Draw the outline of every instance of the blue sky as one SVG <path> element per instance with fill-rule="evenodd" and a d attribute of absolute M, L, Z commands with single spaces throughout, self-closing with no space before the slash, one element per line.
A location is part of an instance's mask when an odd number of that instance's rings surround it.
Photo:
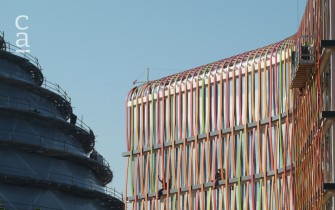
<path fill-rule="evenodd" d="M 145 71 L 150 67 L 150 79 L 155 79 L 168 75 L 273 43 L 292 35 L 296 32 L 305 6 L 306 0 L 287 0 L 277 1 L 269 0 L 211 1 L 187 0 L 179 1 L 175 0 L 155 1 L 99 0 L 101 1 L 75 0 L 71 1 L 61 0 L 46 1 L 40 0 L 0 0 L 1 5 L 0 20 L 0 31 L 5 31 L 6 39 L 14 44 L 17 39 L 16 34 L 21 31 L 15 27 L 15 18 L 20 15 L 27 15 L 30 20 L 23 22 L 30 28 L 25 31 L 28 35 L 31 53 L 39 59 L 43 69 L 43 73 L 48 80 L 59 84 L 71 96 L 75 114 L 83 118 L 84 122 L 90 126 L 97 136 L 96 148 L 109 162 L 114 173 L 114 179 L 110 186 L 124 192 L 124 184 L 126 159 L 121 157 L 121 153 L 126 150 L 125 137 L 125 99 L 128 92 L 133 86 L 132 82 L 136 79 L 143 82 L 146 78 Z"/>

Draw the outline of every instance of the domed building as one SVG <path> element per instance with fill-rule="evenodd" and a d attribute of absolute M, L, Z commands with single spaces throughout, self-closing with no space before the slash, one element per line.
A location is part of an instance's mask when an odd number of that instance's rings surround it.
<path fill-rule="evenodd" d="M 3 34 L 0 38 L 0 155 L 0 209 L 50 209 L 87 210 L 124 209 L 121 194 L 105 186 L 113 180 L 113 173 L 105 159 L 94 149 L 95 141 L 94 132 L 75 115 L 71 106 L 71 99 L 61 87 L 45 80 L 37 59 L 26 53 L 22 54 L 17 53 L 15 46 L 5 42 Z"/>

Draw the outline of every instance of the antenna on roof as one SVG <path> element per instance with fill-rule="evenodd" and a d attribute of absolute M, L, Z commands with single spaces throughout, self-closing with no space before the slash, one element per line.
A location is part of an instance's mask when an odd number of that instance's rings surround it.
<path fill-rule="evenodd" d="M 149 75 L 150 71 L 148 67 L 147 69 L 147 73 L 146 78 L 148 80 L 144 81 L 138 81 L 138 78 L 142 76 L 142 74 L 145 72 L 142 72 L 142 73 L 139 77 L 133 81 L 133 85 L 138 84 L 142 84 L 146 83 L 150 81 L 149 79 Z"/>
<path fill-rule="evenodd" d="M 149 68 L 147 68 L 147 82 L 149 82 Z"/>

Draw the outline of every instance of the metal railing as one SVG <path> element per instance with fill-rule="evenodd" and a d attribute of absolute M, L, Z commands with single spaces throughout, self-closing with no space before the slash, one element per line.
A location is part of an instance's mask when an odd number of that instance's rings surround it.
<path fill-rule="evenodd" d="M 47 148 L 46 145 L 50 145 L 50 146 L 53 145 L 57 146 L 58 150 L 62 151 L 67 152 L 70 150 L 72 150 L 76 152 L 76 154 L 79 154 L 85 157 L 89 157 L 84 152 L 79 149 L 77 145 L 69 143 L 65 141 L 62 142 L 56 139 L 48 137 L 45 136 L 40 133 L 38 134 L 29 132 L 10 129 L 0 129 L 0 140 L 4 140 L 9 141 L 18 142 L 26 144 L 30 144 L 36 146 L 44 147 Z M 18 137 L 25 137 L 22 140 Z M 48 146 L 48 149 L 55 149 L 51 147 L 49 148 Z M 28 143 L 26 139 L 30 139 Z M 47 143 L 45 146 L 45 144 L 42 143 Z M 62 148 L 62 150 L 59 149 Z"/>
<path fill-rule="evenodd" d="M 5 41 L 4 36 L 4 32 L 1 32 L 0 35 L 0 50 L 2 50 L 13 54 L 24 58 L 26 59 L 31 63 L 37 67 L 41 72 L 42 70 L 42 68 L 37 58 L 33 56 L 29 53 L 28 53 L 24 50 L 21 48 L 17 47 L 17 46 L 12 44 L 9 42 Z"/>
<path fill-rule="evenodd" d="M 30 81 L 31 77 L 32 76 L 28 76 L 28 74 L 22 74 L 18 76 L 18 75 L 14 73 L 16 72 L 10 71 L 6 72 L 2 72 L 2 75 L 0 77 L 2 80 L 5 79 L 7 80 L 8 78 L 12 80 L 18 81 L 18 80 L 23 82 L 31 84 L 36 84 L 32 81 Z"/>
<path fill-rule="evenodd" d="M 3 32 L 0 32 L 0 49 L 26 59 L 32 64 L 36 66 L 42 72 L 42 68 L 37 58 L 26 52 L 22 49 L 10 43 L 5 41 Z M 59 95 L 61 95 L 64 99 L 70 103 L 71 103 L 71 98 L 67 95 L 66 91 L 61 88 L 58 84 L 52 83 L 46 80 L 46 78 L 44 77 L 42 86 L 46 89 L 56 93 Z"/>
<path fill-rule="evenodd" d="M 101 160 L 98 160 L 90 158 L 88 154 L 79 149 L 77 145 L 73 144 L 63 141 L 64 142 L 59 141 L 56 139 L 48 137 L 45 136 L 40 133 L 38 133 L 40 134 L 23 131 L 8 129 L 0 129 L 0 140 L 5 140 L 14 142 L 18 142 L 26 144 L 31 144 L 31 145 L 43 147 L 49 149 L 56 149 L 56 148 L 48 147 L 44 144 L 42 143 L 47 143 L 47 145 L 53 145 L 57 146 L 57 151 L 58 150 L 64 152 L 68 152 L 71 150 L 76 152 L 76 154 L 80 155 L 108 168 L 110 168 L 109 164 L 101 155 Z M 17 137 L 20 137 L 18 136 L 27 137 L 21 140 Z M 27 142 L 27 140 L 25 139 L 28 139 L 31 141 Z"/>
<path fill-rule="evenodd" d="M 75 125 L 80 128 L 84 130 L 88 133 L 92 132 L 91 131 L 91 128 L 86 124 L 84 123 L 82 119 L 78 119 L 77 118 L 76 123 Z"/>
<path fill-rule="evenodd" d="M 50 106 L 44 106 L 28 99 L 19 98 L 1 95 L 0 96 L 0 106 L 4 107 L 13 108 L 19 108 L 23 109 L 27 111 L 31 111 L 36 113 L 40 113 L 41 111 L 47 113 L 53 117 L 57 118 L 61 116 L 56 106 L 50 104 Z"/>
<path fill-rule="evenodd" d="M 0 44 L 2 43 L 3 43 L 3 47 L 0 46 L 0 50 L 4 50 L 13 54 L 23 57 L 33 64 L 41 71 L 42 71 L 42 69 L 37 58 L 32 56 L 31 54 L 23 52 L 24 51 L 20 48 L 10 43 L 5 41 L 4 36 L 4 32 L 0 32 Z M 70 104 L 71 104 L 71 99 L 68 95 L 66 91 L 60 87 L 60 85 L 47 81 L 45 77 L 43 81 L 42 87 L 50 91 L 59 95 L 66 101 Z M 83 120 L 78 119 L 75 125 L 80 128 L 84 130 L 88 133 L 92 132 L 91 131 L 90 127 L 82 121 Z"/>
<path fill-rule="evenodd" d="M 10 175 L 18 177 L 22 177 L 23 179 L 30 178 L 35 180 L 39 180 L 46 181 L 53 183 L 59 183 L 67 185 L 71 185 L 75 186 L 79 188 L 85 189 L 102 193 L 106 194 L 106 195 L 114 197 L 122 201 L 123 199 L 123 194 L 115 190 L 115 189 L 103 186 L 79 177 L 64 175 L 65 174 L 49 173 L 48 172 L 47 176 L 40 176 L 36 174 L 32 174 L 32 171 L 30 171 L 26 169 L 22 169 L 16 168 L 12 166 L 5 166 L 1 165 L 0 168 L 0 173 L 1 173 L 7 176 L 11 176 Z"/>
<path fill-rule="evenodd" d="M 44 88 L 51 91 L 51 92 L 58 93 L 56 94 L 62 96 L 65 100 L 71 104 L 71 99 L 66 92 L 66 91 L 61 88 L 58 84 L 47 81 L 45 77 L 44 76 L 44 80 L 42 86 Z"/>
<path fill-rule="evenodd" d="M 40 111 L 43 111 L 49 114 L 53 117 L 57 118 L 60 116 L 56 116 L 60 113 L 57 111 L 57 107 L 53 105 L 53 106 L 46 107 L 33 102 L 31 100 L 27 99 L 12 97 L 8 96 L 0 95 L 0 106 L 9 108 L 13 108 L 13 105 L 17 105 L 17 108 L 22 108 L 28 111 L 34 112 L 40 114 Z M 78 119 L 75 124 L 75 125 L 88 133 L 91 131 L 90 127 L 86 124 L 80 119 Z"/>

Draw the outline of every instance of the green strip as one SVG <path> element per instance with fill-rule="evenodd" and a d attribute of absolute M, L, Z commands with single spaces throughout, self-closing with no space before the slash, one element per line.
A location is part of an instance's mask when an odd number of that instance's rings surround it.
<path fill-rule="evenodd" d="M 136 118 L 136 122 L 134 121 L 134 141 L 132 150 L 136 149 L 135 148 L 135 144 L 136 144 L 138 148 L 138 130 L 137 126 L 136 126 L 139 119 L 139 115 L 137 114 Z M 139 106 L 137 103 L 136 108 L 137 113 L 139 112 L 139 107 L 137 106 Z M 135 110 L 134 112 L 134 118 L 135 120 Z"/>
<path fill-rule="evenodd" d="M 282 49 L 280 49 L 280 61 L 279 68 L 280 66 L 279 71 L 279 111 L 280 113 L 283 112 L 282 107 L 282 74 L 283 70 L 282 57 Z"/>
<path fill-rule="evenodd" d="M 134 150 L 133 145 L 134 147 L 133 143 L 134 139 L 135 132 L 135 128 L 134 115 L 134 109 L 135 111 L 134 107 L 134 103 L 132 99 L 131 103 L 132 109 L 131 122 L 133 125 L 133 131 L 130 132 L 132 132 L 132 136 L 133 138 L 129 140 L 132 142 L 130 142 L 131 144 L 131 151 Z"/>
<path fill-rule="evenodd" d="M 205 127 L 205 80 L 203 77 L 202 82 L 202 118 L 201 122 L 202 126 L 200 126 L 201 131 L 199 132 L 204 133 L 206 132 Z"/>
<path fill-rule="evenodd" d="M 238 205 L 238 209 L 241 210 L 242 210 L 242 200 L 241 183 L 241 158 L 242 142 L 242 131 L 240 131 L 239 143 L 238 150 L 237 159 L 238 157 L 237 164 L 237 168 L 238 184 L 237 199 Z"/>
<path fill-rule="evenodd" d="M 150 144 L 150 169 L 151 183 L 150 187 L 152 193 L 153 192 L 155 191 L 154 184 L 155 186 L 154 174 L 155 176 L 154 172 L 153 155 L 153 145 L 155 126 L 154 119 L 155 121 L 155 108 L 154 97 L 154 93 L 152 90 L 151 99 L 152 103 L 151 110 L 152 115 L 151 116 L 151 127 Z M 157 99 L 158 100 L 159 100 L 158 96 Z M 154 90 L 154 87 L 153 88 Z"/>
<path fill-rule="evenodd" d="M 208 192 L 207 193 L 207 210 L 211 210 L 211 202 L 209 201 L 211 201 L 212 187 L 210 187 Z"/>
<path fill-rule="evenodd" d="M 151 183 L 151 192 L 155 192 L 155 180 L 154 165 L 153 149 L 153 147 L 151 144 L 150 151 L 150 167 Z"/>
<path fill-rule="evenodd" d="M 155 108 L 154 97 L 154 93 L 151 94 L 151 99 L 152 103 L 151 110 L 152 115 L 151 116 L 151 130 L 150 141 L 150 145 L 153 145 L 154 134 L 155 128 Z"/>
<path fill-rule="evenodd" d="M 134 195 L 135 194 L 134 189 L 134 182 L 133 177 L 134 179 L 133 166 L 133 159 L 132 152 L 131 150 L 130 159 L 130 169 L 131 183 L 131 189 L 133 194 L 131 195 Z"/>
<path fill-rule="evenodd" d="M 134 138 L 132 139 L 131 140 L 130 160 L 130 173 L 131 185 L 131 189 L 133 194 L 131 195 L 134 195 L 134 183 L 133 176 L 134 178 L 133 169 L 133 158 L 132 156 L 133 152 L 132 152 L 134 149 L 134 142 L 133 144 L 135 133 L 134 131 L 132 136 Z M 132 100 L 132 114 L 131 118 L 132 117 L 131 121 L 133 124 L 133 128 L 134 130 L 135 131 L 134 112 L 134 100 Z"/>
<path fill-rule="evenodd" d="M 283 165 L 287 163 L 284 163 L 283 154 L 283 144 L 282 131 L 281 114 L 283 112 L 282 107 L 282 87 L 283 89 L 282 80 L 283 65 L 282 60 L 282 50 L 280 50 L 280 59 L 279 80 L 279 108 L 280 112 L 279 123 L 279 143 L 280 155 L 281 161 Z M 280 166 L 281 166 L 280 162 L 279 165 Z"/>
<path fill-rule="evenodd" d="M 279 163 L 279 167 L 285 166 L 284 165 L 285 164 L 287 163 L 284 163 L 283 154 L 283 143 L 282 130 L 281 117 L 279 117 L 279 142 L 280 156 L 281 162 L 283 165 L 282 165 L 280 164 Z"/>
<path fill-rule="evenodd" d="M 170 127 L 171 127 L 171 101 L 170 92 L 170 88 L 168 88 L 168 93 L 167 102 L 165 108 L 165 110 L 170 110 L 169 112 L 169 116 L 165 118 L 166 123 L 165 127 L 167 130 L 166 134 L 165 139 L 170 139 L 171 131 Z M 168 107 L 167 108 L 167 103 L 170 106 Z M 168 118 L 170 118 L 170 121 L 168 121 Z"/>
<path fill-rule="evenodd" d="M 177 201 L 177 195 L 176 193 L 173 197 L 173 201 L 172 206 L 173 204 L 173 210 L 176 210 L 177 203 L 176 199 Z"/>
<path fill-rule="evenodd" d="M 258 202 L 259 206 L 258 204 L 258 210 L 261 210 L 262 208 L 262 187 L 263 183 L 262 185 L 262 178 L 260 181 L 260 191 L 259 189 L 260 194 L 259 192 Z"/>

